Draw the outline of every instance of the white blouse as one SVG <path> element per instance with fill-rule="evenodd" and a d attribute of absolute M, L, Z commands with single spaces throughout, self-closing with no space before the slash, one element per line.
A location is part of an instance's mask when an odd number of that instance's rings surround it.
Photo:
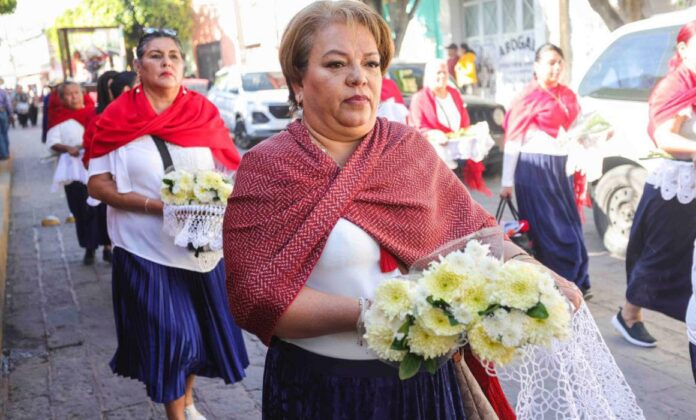
<path fill-rule="evenodd" d="M 69 119 L 53 127 L 47 131 L 46 140 L 46 145 L 49 149 L 53 146 L 57 144 L 73 147 L 81 147 L 83 142 L 84 127 L 74 119 Z"/>
<path fill-rule="evenodd" d="M 388 273 L 382 273 L 379 265 L 380 255 L 380 246 L 369 234 L 356 225 L 345 219 L 339 219 L 329 236 L 321 257 L 308 279 L 306 286 L 325 293 L 357 298 L 362 297 L 373 299 L 376 287 L 382 280 L 393 277 L 399 273 L 398 269 Z M 365 345 L 359 346 L 357 330 L 303 339 L 283 339 L 313 353 L 340 359 L 364 360 L 377 359 L 376 354 Z"/>
<path fill-rule="evenodd" d="M 123 210 L 108 206 L 107 213 L 108 232 L 114 246 L 120 247 L 138 256 L 162 265 L 200 272 L 211 271 L 210 263 L 204 264 L 189 250 L 174 244 L 174 239 L 162 230 L 163 220 L 161 216 Z M 161 157 L 152 138 L 147 134 L 101 157 L 89 159 L 89 177 L 107 172 L 112 175 L 119 193 L 135 192 L 149 198 L 157 199 L 161 197 L 160 191 L 164 170 Z M 191 147 L 185 148 L 167 143 L 175 169 L 182 169 L 190 171 L 215 169 L 215 163 L 210 149 L 203 147 Z M 213 262 L 217 263 L 223 257 L 220 251 Z"/>
<path fill-rule="evenodd" d="M 435 95 L 437 117 L 440 124 L 450 128 L 453 132 L 459 130 L 461 123 L 461 115 L 449 91 L 446 98 L 439 98 Z"/>

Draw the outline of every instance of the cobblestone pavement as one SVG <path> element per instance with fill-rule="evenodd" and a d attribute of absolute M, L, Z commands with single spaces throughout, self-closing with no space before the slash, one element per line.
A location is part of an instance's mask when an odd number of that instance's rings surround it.
<path fill-rule="evenodd" d="M 9 249 L 2 394 L 0 409 L 7 419 L 127 419 L 164 418 L 163 406 L 150 403 L 140 382 L 114 376 L 107 365 L 116 346 L 111 302 L 110 266 L 99 259 L 93 267 L 81 266 L 82 250 L 78 247 L 73 224 L 62 224 L 57 227 L 40 227 L 40 220 L 51 213 L 64 219 L 68 213 L 63 191 L 50 193 L 53 165 L 39 160 L 47 154 L 40 142 L 38 129 L 10 131 L 14 162 Z M 660 341 L 656 349 L 639 349 L 628 344 L 612 329 L 609 320 L 622 300 L 625 284 L 623 261 L 608 256 L 601 246 L 588 212 L 589 223 L 585 226 L 588 248 L 591 253 L 591 273 L 595 297 L 589 305 L 607 342 L 637 395 L 648 419 L 693 419 L 696 412 L 696 388 L 690 371 L 684 325 L 653 312 L 646 313 L 648 327 Z M 195 390 L 197 408 L 210 419 L 260 419 L 261 382 L 265 347 L 252 336 L 245 336 L 251 363 L 244 382 L 228 386 L 221 381 L 199 378 Z M 497 199 L 475 195 L 487 208 L 494 211 Z M 497 180 L 490 180 L 491 185 L 497 189 Z"/>

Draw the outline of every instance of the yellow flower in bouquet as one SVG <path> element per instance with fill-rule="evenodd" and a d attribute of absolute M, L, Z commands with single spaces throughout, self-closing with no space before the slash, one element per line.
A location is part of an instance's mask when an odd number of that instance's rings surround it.
<path fill-rule="evenodd" d="M 480 358 L 487 361 L 503 365 L 512 361 L 516 353 L 515 347 L 508 347 L 504 345 L 499 341 L 490 337 L 481 323 L 476 323 L 468 332 L 468 340 L 474 354 Z"/>
<path fill-rule="evenodd" d="M 220 187 L 224 182 L 222 174 L 218 172 L 214 171 L 202 171 L 197 174 L 197 184 L 207 189 L 216 189 Z"/>
<path fill-rule="evenodd" d="M 484 278 L 477 276 L 471 276 L 466 279 L 460 288 L 456 297 L 453 301 L 453 306 L 463 308 L 475 318 L 478 317 L 478 313 L 485 310 L 489 307 L 491 300 L 490 291 L 487 282 Z"/>
<path fill-rule="evenodd" d="M 459 323 L 452 325 L 450 318 L 442 309 L 433 307 L 429 305 L 424 307 L 420 312 L 419 310 L 418 318 L 422 325 L 439 336 L 446 336 L 459 334 L 463 332 L 465 328 L 464 324 Z"/>
<path fill-rule="evenodd" d="M 186 171 L 177 171 L 178 175 L 176 178 L 176 182 L 172 188 L 172 192 L 177 196 L 182 197 L 185 195 L 183 194 L 189 195 L 193 192 L 194 184 L 194 176 L 190 173 Z"/>
<path fill-rule="evenodd" d="M 430 269 L 424 273 L 422 282 L 427 293 L 437 300 L 441 299 L 449 302 L 457 296 L 464 282 L 465 277 L 451 270 L 446 262 L 432 265 Z"/>
<path fill-rule="evenodd" d="M 513 260 L 505 263 L 502 268 L 498 282 L 500 283 L 493 293 L 493 299 L 502 306 L 526 310 L 534 306 L 538 303 L 540 298 L 539 283 L 539 278 L 548 275 L 535 265 Z"/>
<path fill-rule="evenodd" d="M 428 359 L 433 359 L 444 355 L 454 348 L 459 338 L 459 335 L 440 336 L 422 325 L 419 321 L 410 328 L 407 340 L 410 350 L 410 352 Z"/>
<path fill-rule="evenodd" d="M 557 339 L 562 340 L 567 338 L 570 332 L 569 327 L 571 316 L 570 308 L 564 298 L 560 297 L 555 303 L 545 305 L 549 315 L 546 319 L 536 318 L 530 318 L 524 328 L 530 344 L 549 346 L 553 339 Z"/>
<path fill-rule="evenodd" d="M 227 202 L 227 201 L 233 190 L 233 186 L 231 183 L 223 182 L 217 189 L 218 199 L 223 202 Z"/>
<path fill-rule="evenodd" d="M 390 361 L 398 362 L 403 359 L 407 352 L 405 351 L 393 349 L 392 345 L 397 335 L 398 326 L 392 321 L 388 320 L 377 311 L 370 311 L 368 317 L 368 322 L 365 323 L 365 332 L 364 337 L 367 341 L 370 349 L 374 351 L 379 358 Z"/>
<path fill-rule="evenodd" d="M 407 315 L 412 313 L 414 305 L 411 296 L 411 287 L 413 283 L 407 280 L 397 278 L 393 278 L 382 282 L 375 291 L 375 295 L 374 306 L 383 312 L 387 317 L 403 319 Z"/>

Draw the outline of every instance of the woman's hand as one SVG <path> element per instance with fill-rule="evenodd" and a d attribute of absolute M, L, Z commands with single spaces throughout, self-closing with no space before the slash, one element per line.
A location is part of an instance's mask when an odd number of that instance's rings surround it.
<path fill-rule="evenodd" d="M 80 149 L 77 147 L 68 147 L 68 148 L 66 152 L 70 155 L 74 157 L 78 157 L 80 153 Z"/>
<path fill-rule="evenodd" d="M 573 305 L 575 313 L 579 309 L 583 301 L 583 295 L 581 290 L 573 283 L 567 280 L 549 269 L 548 271 L 552 276 L 556 284 L 560 291 L 570 302 Z"/>
<path fill-rule="evenodd" d="M 513 194 L 513 187 L 502 187 L 500 192 L 499 194 L 501 198 L 506 199 L 511 199 Z"/>

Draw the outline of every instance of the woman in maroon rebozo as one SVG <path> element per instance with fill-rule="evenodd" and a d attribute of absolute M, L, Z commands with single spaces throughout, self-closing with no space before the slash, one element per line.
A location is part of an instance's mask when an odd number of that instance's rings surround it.
<path fill-rule="evenodd" d="M 677 51 L 670 63 L 670 70 L 664 79 L 657 84 L 649 99 L 649 121 L 648 132 L 658 148 L 672 155 L 676 160 L 664 161 L 648 179 L 634 217 L 626 254 L 627 286 L 625 306 L 612 318 L 613 326 L 632 344 L 644 347 L 654 347 L 657 341 L 649 334 L 642 321 L 642 307 L 660 312 L 681 321 L 685 320 L 687 304 L 692 292 L 691 275 L 694 241 L 696 237 L 696 188 L 691 185 L 683 185 L 680 174 L 689 175 L 683 169 L 691 169 L 691 176 L 696 178 L 696 171 L 686 163 L 696 160 L 696 131 L 694 127 L 696 102 L 696 20 L 681 27 L 676 40 Z M 681 187 L 676 196 L 667 194 L 663 187 L 672 183 Z M 696 358 L 696 348 L 692 347 L 692 356 Z"/>
<path fill-rule="evenodd" d="M 248 361 L 241 332 L 232 319 L 226 299 L 224 269 L 221 252 L 207 252 L 201 256 L 175 244 L 173 238 L 163 231 L 163 204 L 160 191 L 165 170 L 165 156 L 170 155 L 173 169 L 191 172 L 221 168 L 231 171 L 238 167 L 240 158 L 215 106 L 202 96 L 181 86 L 184 64 L 179 41 L 170 31 L 158 30 L 144 34 L 137 45 L 135 66 L 142 83 L 111 103 L 96 122 L 89 164 L 89 195 L 108 205 L 108 229 L 113 243 L 112 288 L 118 346 L 110 365 L 114 373 L 142 381 L 152 401 L 164 404 L 169 419 L 203 419 L 193 404 L 193 383 L 196 375 L 223 379 L 227 384 L 243 379 Z"/>
<path fill-rule="evenodd" d="M 470 119 L 459 92 L 448 84 L 450 78 L 446 61 L 437 59 L 427 63 L 424 70 L 423 81 L 423 88 L 412 96 L 410 107 L 410 124 L 437 143 L 446 142 L 448 134 L 470 126 Z M 487 195 L 491 194 L 483 179 L 483 172 L 485 168 L 483 163 L 468 160 L 464 162 L 463 175 L 464 182 L 470 189 L 480 191 Z M 456 169 L 458 164 L 453 161 L 447 161 L 451 169 Z M 442 144 L 433 144 L 437 148 L 443 148 Z M 442 154 L 443 158 L 447 159 L 446 154 Z"/>
<path fill-rule="evenodd" d="M 462 419 L 466 416 L 451 359 L 432 375 L 424 371 L 406 381 L 399 381 L 398 370 L 380 361 L 361 339 L 361 316 L 381 281 L 391 277 L 448 242 L 496 224 L 496 220 L 477 203 L 417 130 L 376 117 L 382 78 L 393 53 L 388 24 L 367 5 L 351 1 L 320 1 L 307 6 L 290 21 L 281 41 L 281 67 L 290 88 L 291 106 L 302 109 L 302 118 L 291 123 L 287 130 L 261 143 L 244 155 L 225 217 L 224 244 L 230 306 L 239 325 L 258 336 L 268 346 L 263 387 L 263 418 L 355 418 Z M 470 358 L 471 367 L 500 418 L 515 418 L 497 380 L 486 375 L 477 360 Z M 505 257 L 529 257 L 508 240 L 504 245 Z M 580 296 L 565 280 L 558 280 L 571 296 Z"/>

